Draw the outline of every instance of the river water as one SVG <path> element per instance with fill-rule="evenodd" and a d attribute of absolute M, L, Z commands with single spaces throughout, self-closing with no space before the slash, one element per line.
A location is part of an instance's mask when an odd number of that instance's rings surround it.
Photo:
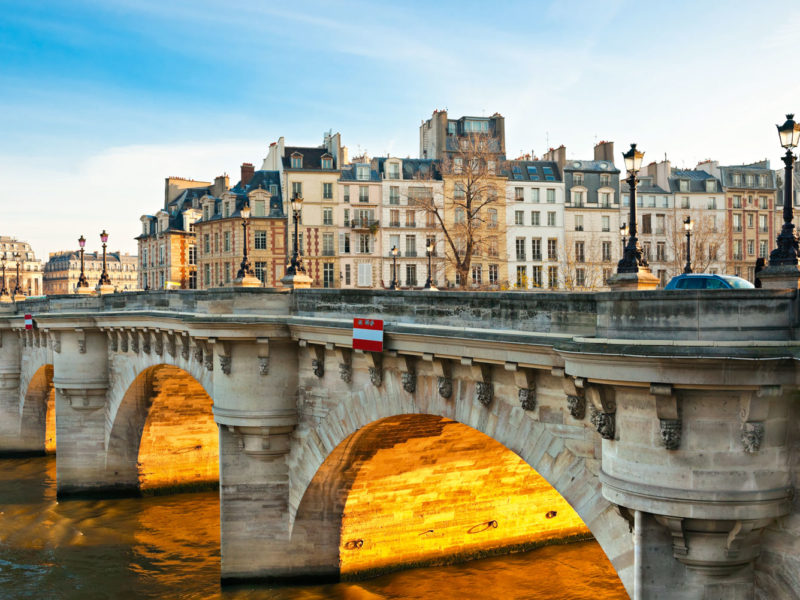
<path fill-rule="evenodd" d="M 313 600 L 454 599 L 463 600 L 528 599 L 545 600 L 578 599 L 607 600 L 628 598 L 609 561 L 595 541 L 547 547 L 529 552 L 474 561 L 459 565 L 408 570 L 356 583 L 272 588 L 265 586 L 219 587 L 219 504 L 217 492 L 208 492 L 132 499 L 56 501 L 55 476 L 55 456 L 37 458 L 0 459 L 0 599 L 46 599 L 117 600 L 130 599 Z"/>

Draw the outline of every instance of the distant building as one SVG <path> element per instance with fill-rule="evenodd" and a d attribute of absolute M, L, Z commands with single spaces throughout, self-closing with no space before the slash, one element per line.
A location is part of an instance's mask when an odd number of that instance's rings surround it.
<path fill-rule="evenodd" d="M 460 151 L 462 144 L 467 143 L 471 136 L 485 136 L 489 142 L 488 147 L 490 152 L 495 154 L 497 161 L 505 160 L 505 137 L 504 118 L 498 112 L 489 117 L 464 116 L 458 119 L 449 119 L 446 111 L 435 110 L 431 118 L 420 125 L 420 158 L 440 160 L 451 157 Z"/>
<path fill-rule="evenodd" d="M 51 295 L 75 293 L 80 274 L 80 251 L 61 251 L 50 253 L 48 262 L 44 266 L 43 280 L 44 294 Z M 139 290 L 138 265 L 138 256 L 118 252 L 106 252 L 106 271 L 116 292 Z M 94 289 L 98 284 L 103 268 L 102 251 L 84 253 L 84 273 L 90 289 Z"/>
<path fill-rule="evenodd" d="M 338 228 L 339 286 L 346 288 L 364 288 L 379 287 L 381 258 L 380 227 L 385 226 L 381 221 L 380 212 L 382 186 L 379 174 L 370 163 L 367 157 L 359 157 L 356 162 L 342 167 L 338 183 L 337 202 L 333 214 L 334 221 Z"/>
<path fill-rule="evenodd" d="M 20 280 L 19 286 L 23 294 L 29 296 L 43 294 L 43 270 L 41 261 L 36 259 L 35 255 L 28 243 L 9 236 L 0 236 L 0 255 L 5 263 L 6 276 L 5 287 L 8 293 L 12 295 L 17 284 L 17 264 L 19 264 Z M 2 277 L 2 271 L 0 271 L 0 277 Z"/>
<path fill-rule="evenodd" d="M 248 258 L 255 275 L 265 287 L 279 287 L 286 268 L 286 214 L 283 206 L 279 173 L 275 171 L 253 170 L 252 165 L 246 162 L 241 168 L 241 180 L 235 186 L 216 197 L 209 192 L 200 199 L 201 218 L 194 223 L 198 250 L 197 268 L 199 272 L 198 285 L 201 289 L 230 286 L 236 278 L 243 258 L 244 244 L 241 210 L 247 204 L 251 210 L 247 229 L 248 245 Z"/>
<path fill-rule="evenodd" d="M 564 184 L 560 167 L 555 161 L 518 160 L 506 162 L 507 176 L 506 188 L 507 252 L 509 283 L 515 289 L 550 289 L 552 281 L 548 281 L 548 267 L 558 267 L 558 253 L 564 249 Z"/>

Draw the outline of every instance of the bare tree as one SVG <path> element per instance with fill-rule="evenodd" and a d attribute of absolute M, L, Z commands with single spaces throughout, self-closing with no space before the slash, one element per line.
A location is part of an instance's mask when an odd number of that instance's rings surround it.
<path fill-rule="evenodd" d="M 603 262 L 600 244 L 593 243 L 589 240 L 573 240 L 569 239 L 566 244 L 561 261 L 561 267 L 564 289 L 572 291 L 584 290 L 595 290 L 605 286 L 604 269 L 609 267 L 608 262 Z M 582 251 L 577 247 L 580 243 L 584 244 Z"/>
<path fill-rule="evenodd" d="M 691 258 L 693 272 L 698 273 L 706 272 L 710 267 L 724 260 L 724 244 L 725 238 L 723 230 L 718 227 L 712 215 L 695 213 L 691 214 L 693 225 L 691 239 Z M 686 263 L 686 238 L 683 217 L 677 213 L 675 219 L 671 225 L 667 225 L 667 244 L 671 258 L 668 264 L 673 276 L 682 273 Z"/>
<path fill-rule="evenodd" d="M 429 197 L 409 197 L 409 204 L 423 210 L 434 217 L 444 236 L 447 261 L 454 267 L 461 288 L 466 287 L 473 259 L 477 256 L 493 256 L 506 250 L 498 247 L 498 210 L 491 205 L 499 205 L 505 194 L 505 180 L 497 154 L 490 149 L 490 140 L 479 134 L 458 138 L 459 150 L 440 161 L 439 170 L 444 182 L 444 195 L 442 204 L 438 205 Z"/>

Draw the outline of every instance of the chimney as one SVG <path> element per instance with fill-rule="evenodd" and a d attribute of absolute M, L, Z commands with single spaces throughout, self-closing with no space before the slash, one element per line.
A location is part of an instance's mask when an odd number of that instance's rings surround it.
<path fill-rule="evenodd" d="M 608 161 L 614 164 L 614 142 L 602 141 L 594 147 L 594 160 Z"/>
<path fill-rule="evenodd" d="M 255 172 L 254 165 L 250 163 L 242 163 L 241 168 L 241 184 L 243 187 L 247 186 L 253 177 Z"/>
<path fill-rule="evenodd" d="M 229 178 L 227 174 L 215 177 L 214 184 L 212 187 L 212 196 L 219 197 L 223 193 L 229 189 Z"/>
<path fill-rule="evenodd" d="M 542 160 L 556 162 L 558 166 L 559 170 L 563 170 L 566 163 L 566 149 L 563 144 L 555 149 L 551 148 L 543 156 Z"/>

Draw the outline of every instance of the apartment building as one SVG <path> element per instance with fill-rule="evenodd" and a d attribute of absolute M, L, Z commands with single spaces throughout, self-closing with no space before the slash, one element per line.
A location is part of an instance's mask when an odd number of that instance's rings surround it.
<path fill-rule="evenodd" d="M 369 162 L 358 162 L 342 167 L 338 184 L 338 203 L 334 212 L 334 220 L 338 227 L 339 286 L 346 288 L 367 288 L 378 287 L 381 270 L 381 241 L 382 225 L 381 220 L 382 184 L 379 174 Z"/>

